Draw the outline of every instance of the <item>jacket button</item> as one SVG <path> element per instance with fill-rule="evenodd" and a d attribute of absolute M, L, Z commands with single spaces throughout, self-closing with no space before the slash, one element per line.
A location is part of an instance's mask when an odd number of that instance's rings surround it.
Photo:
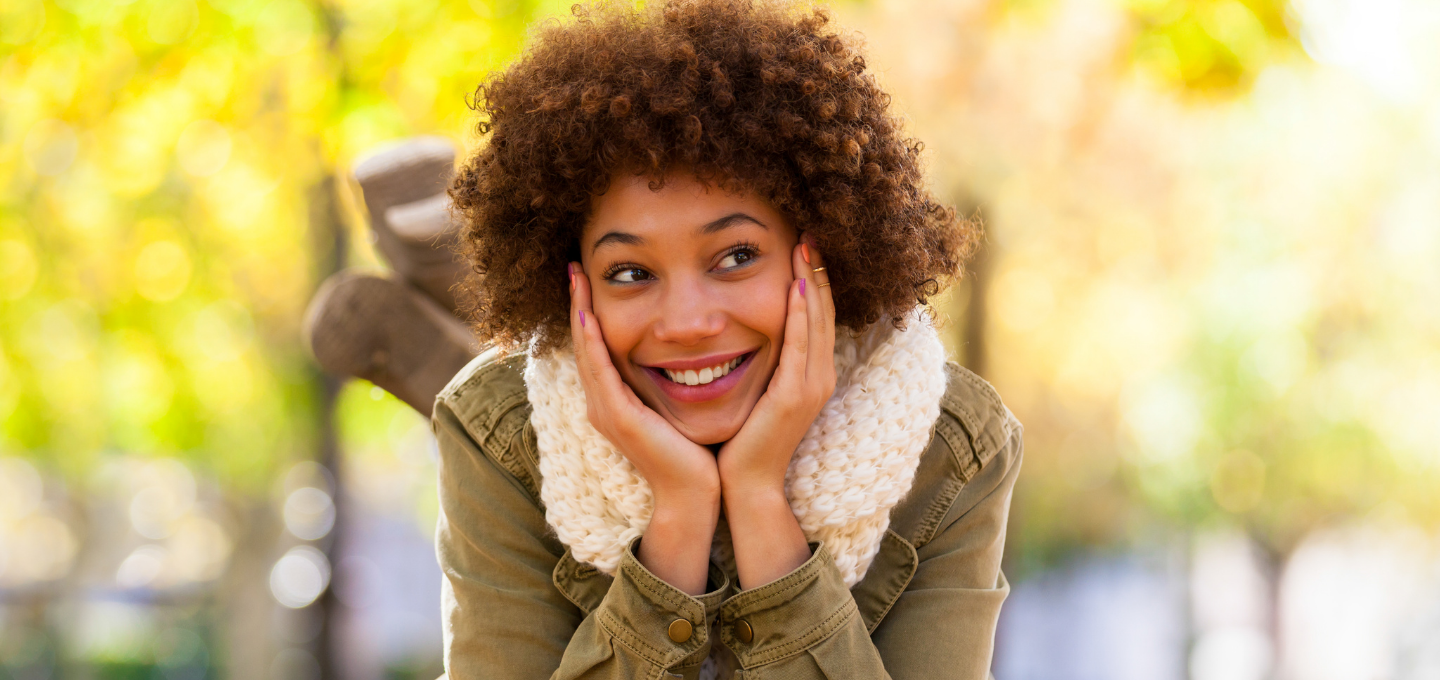
<path fill-rule="evenodd" d="M 742 619 L 736 621 L 733 625 L 733 631 L 736 637 L 743 643 L 750 643 L 753 639 L 753 630 L 750 624 L 746 621 Z"/>
<path fill-rule="evenodd" d="M 689 640 L 693 631 L 692 624 L 687 620 L 682 618 L 674 620 L 669 626 L 667 632 L 670 639 L 677 643 L 683 643 Z"/>

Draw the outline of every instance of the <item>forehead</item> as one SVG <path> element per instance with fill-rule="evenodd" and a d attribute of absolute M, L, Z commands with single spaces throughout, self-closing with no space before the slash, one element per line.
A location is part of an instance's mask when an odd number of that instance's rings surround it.
<path fill-rule="evenodd" d="M 585 248 L 607 233 L 617 231 L 640 236 L 700 236 L 702 227 L 720 218 L 739 213 L 757 220 L 768 228 L 782 233 L 790 227 L 784 217 L 768 203 L 748 191 L 723 189 L 716 185 L 702 183 L 687 173 L 675 174 L 667 178 L 658 191 L 651 188 L 652 177 L 627 174 L 615 177 L 605 194 L 595 197 L 581 235 L 581 243 Z"/>

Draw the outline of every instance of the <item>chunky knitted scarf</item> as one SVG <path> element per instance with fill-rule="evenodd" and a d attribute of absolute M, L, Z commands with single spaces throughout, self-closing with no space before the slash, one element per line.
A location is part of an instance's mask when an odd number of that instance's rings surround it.
<path fill-rule="evenodd" d="M 861 580 L 879 549 L 892 509 L 910 490 L 921 454 L 927 448 L 945 387 L 944 349 L 930 321 L 917 309 L 902 332 L 882 322 L 856 337 L 844 332 L 837 334 L 835 352 L 837 387 L 792 456 L 784 491 L 807 539 L 825 544 L 849 587 Z M 576 559 L 612 576 L 628 543 L 645 532 L 653 512 L 652 490 L 627 459 L 591 425 L 573 351 L 567 348 L 542 357 L 531 353 L 524 374 L 538 446 L 541 493 L 548 522 Z M 729 549 L 717 530 L 715 555 Z"/>

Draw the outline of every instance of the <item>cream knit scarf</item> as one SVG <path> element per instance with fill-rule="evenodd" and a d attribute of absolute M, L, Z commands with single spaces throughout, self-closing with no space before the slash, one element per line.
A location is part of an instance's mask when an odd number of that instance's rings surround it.
<path fill-rule="evenodd" d="M 892 509 L 910 490 L 921 454 L 927 448 L 945 388 L 944 349 L 929 320 L 917 309 L 901 332 L 882 322 L 855 338 L 843 331 L 837 334 L 835 352 L 837 387 L 795 452 L 786 475 L 786 495 L 807 539 L 825 544 L 849 587 L 861 580 L 879 549 Z M 612 576 L 629 542 L 646 531 L 653 509 L 650 486 L 618 450 L 591 425 L 573 351 L 566 349 L 538 358 L 532 351 L 524 373 L 538 446 L 541 489 L 547 520 L 576 559 Z M 715 553 L 728 549 L 717 534 Z"/>

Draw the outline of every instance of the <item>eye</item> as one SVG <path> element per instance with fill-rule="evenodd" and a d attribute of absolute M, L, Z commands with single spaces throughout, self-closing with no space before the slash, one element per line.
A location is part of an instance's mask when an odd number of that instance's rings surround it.
<path fill-rule="evenodd" d="M 621 283 L 631 283 L 646 280 L 652 277 L 648 271 L 637 267 L 621 267 L 614 270 L 605 277 L 608 280 Z"/>
<path fill-rule="evenodd" d="M 756 252 L 751 247 L 743 247 L 733 251 L 725 256 L 716 266 L 720 269 L 729 269 L 745 265 L 756 258 Z"/>

